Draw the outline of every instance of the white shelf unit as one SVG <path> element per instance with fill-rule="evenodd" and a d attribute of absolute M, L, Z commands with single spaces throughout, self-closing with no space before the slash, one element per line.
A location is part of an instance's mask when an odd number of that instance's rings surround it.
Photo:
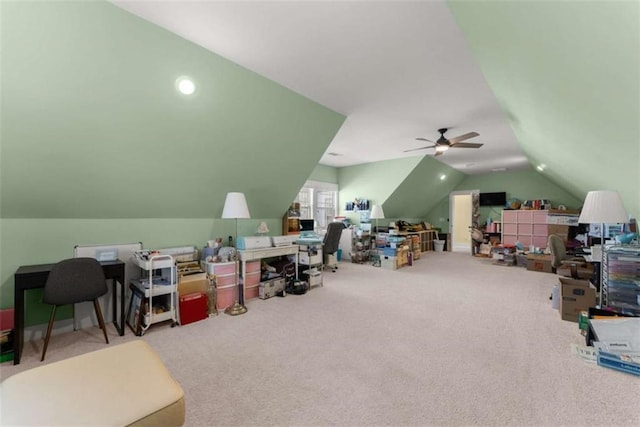
<path fill-rule="evenodd" d="M 310 287 L 315 286 L 322 286 L 323 254 L 322 243 L 314 243 L 310 244 L 299 244 L 299 255 L 298 253 L 300 270 L 300 276 L 308 282 Z"/>
<path fill-rule="evenodd" d="M 142 271 L 140 278 L 131 280 L 132 295 L 129 309 L 128 322 L 137 335 L 142 335 L 153 324 L 170 320 L 173 328 L 177 323 L 177 311 L 176 307 L 177 293 L 177 281 L 174 260 L 171 255 L 155 255 L 143 260 L 136 256 L 132 257 L 133 261 Z M 166 309 L 162 312 L 154 313 L 154 300 L 161 303 Z M 139 306 L 135 307 L 136 294 L 140 297 Z"/>

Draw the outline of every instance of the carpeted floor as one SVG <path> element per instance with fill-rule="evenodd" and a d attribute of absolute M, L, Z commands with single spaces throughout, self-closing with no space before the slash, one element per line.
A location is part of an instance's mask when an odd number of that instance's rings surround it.
<path fill-rule="evenodd" d="M 529 271 L 522 268 L 491 265 L 491 261 L 457 253 L 428 252 L 411 267 L 391 271 L 364 265 L 341 263 L 337 273 L 324 272 L 324 287 L 314 288 L 305 295 L 248 301 L 248 313 L 239 317 L 220 316 L 173 329 L 166 324 L 154 325 L 142 338 L 133 336 L 130 330 L 121 338 L 109 326 L 111 345 L 134 339 L 143 339 L 152 344 L 186 393 L 187 426 L 304 425 L 388 425 L 546 425 L 640 425 L 640 378 L 590 364 L 571 354 L 571 343 L 584 344 L 576 323 L 562 321 L 548 299 L 557 276 Z M 45 364 L 105 346 L 97 328 L 52 337 Z M 40 365 L 41 341 L 27 343 L 21 365 L 1 364 L 2 379 L 19 371 Z"/>

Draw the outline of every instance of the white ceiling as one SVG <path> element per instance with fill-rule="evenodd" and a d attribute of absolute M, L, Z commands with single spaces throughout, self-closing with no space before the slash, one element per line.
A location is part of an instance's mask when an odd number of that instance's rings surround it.
<path fill-rule="evenodd" d="M 419 136 L 435 141 L 439 136 L 437 129 L 445 126 L 451 130 L 445 135 L 449 138 L 475 130 L 481 135 L 467 141 L 485 144 L 479 149 L 453 148 L 437 159 L 467 174 L 485 173 L 495 169 L 521 170 L 530 168 L 528 160 L 516 142 L 514 134 L 474 59 L 461 31 L 444 1 L 383 1 L 379 2 L 329 1 L 134 1 L 114 0 L 116 5 L 255 72 L 346 116 L 346 120 L 319 163 L 338 167 L 425 154 L 434 155 L 433 149 L 407 153 L 402 151 L 430 144 L 414 140 Z"/>

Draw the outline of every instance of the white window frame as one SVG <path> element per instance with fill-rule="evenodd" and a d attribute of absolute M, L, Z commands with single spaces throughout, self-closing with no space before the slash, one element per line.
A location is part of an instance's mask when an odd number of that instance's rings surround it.
<path fill-rule="evenodd" d="M 338 192 L 339 188 L 337 184 L 310 180 L 304 184 L 294 202 L 300 203 L 301 219 L 314 219 L 316 225 L 316 229 L 326 229 L 329 222 L 333 221 L 333 219 L 338 213 Z M 332 192 L 332 198 L 333 210 L 330 205 L 326 208 L 320 206 L 318 194 L 324 192 Z M 330 212 L 324 212 L 329 208 Z"/>

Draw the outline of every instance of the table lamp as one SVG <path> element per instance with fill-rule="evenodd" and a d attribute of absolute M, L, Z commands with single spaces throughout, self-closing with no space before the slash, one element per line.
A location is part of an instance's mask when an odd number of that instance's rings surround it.
<path fill-rule="evenodd" d="M 243 193 L 235 192 L 231 192 L 226 194 L 226 197 L 221 219 L 235 219 L 235 232 L 234 241 L 237 242 L 238 229 L 237 224 L 238 219 L 249 219 L 250 215 L 245 196 Z M 243 314 L 247 312 L 246 306 L 244 306 L 244 298 L 240 291 L 240 287 L 238 277 L 238 261 L 236 258 L 235 263 L 236 293 L 236 299 L 234 304 L 225 309 L 225 313 L 233 316 Z M 237 248 L 237 243 L 234 244 Z"/>
<path fill-rule="evenodd" d="M 602 191 L 589 191 L 585 199 L 578 222 L 585 224 L 601 224 L 601 251 L 600 278 L 600 302 L 602 305 L 602 291 L 603 277 L 605 228 L 605 224 L 615 224 L 628 222 L 629 218 L 628 214 L 619 195 L 616 191 Z"/>

